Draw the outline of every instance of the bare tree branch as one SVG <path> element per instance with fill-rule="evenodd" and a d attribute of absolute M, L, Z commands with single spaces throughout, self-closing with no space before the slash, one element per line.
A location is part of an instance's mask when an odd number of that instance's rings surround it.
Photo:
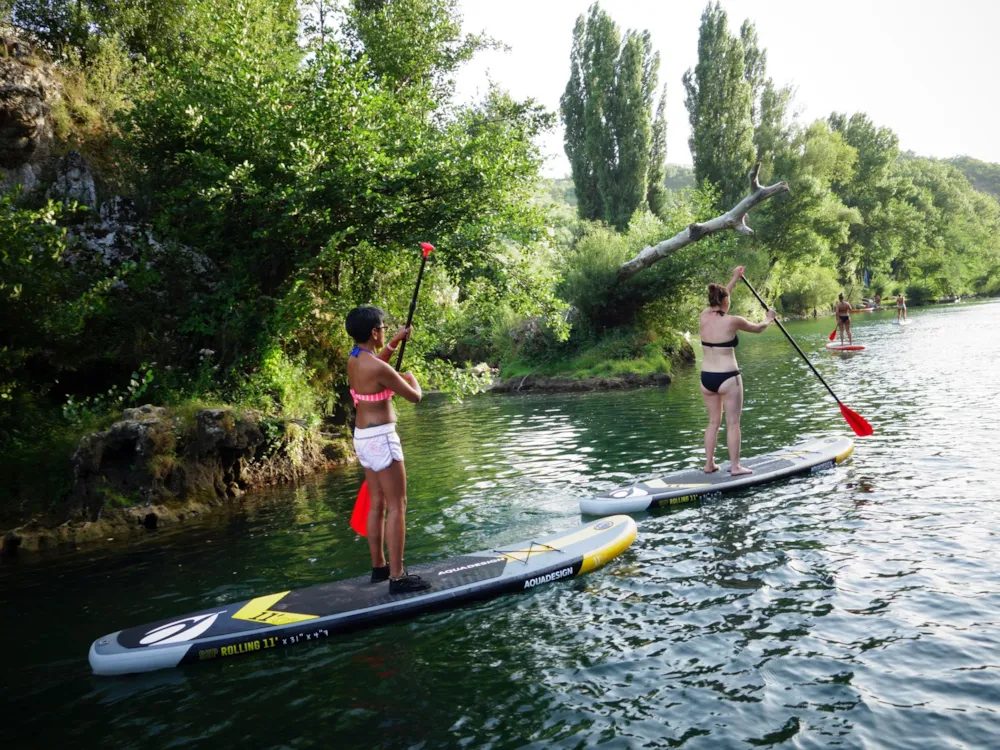
<path fill-rule="evenodd" d="M 747 213 L 774 196 L 788 191 L 788 184 L 784 180 L 769 186 L 760 186 L 759 179 L 760 165 L 759 161 L 750 172 L 751 193 L 728 212 L 703 223 L 693 223 L 676 235 L 653 246 L 644 248 L 638 255 L 620 266 L 617 273 L 617 280 L 622 281 L 651 266 L 658 261 L 686 246 L 718 232 L 731 229 L 747 235 L 752 235 L 753 231 L 747 223 Z"/>

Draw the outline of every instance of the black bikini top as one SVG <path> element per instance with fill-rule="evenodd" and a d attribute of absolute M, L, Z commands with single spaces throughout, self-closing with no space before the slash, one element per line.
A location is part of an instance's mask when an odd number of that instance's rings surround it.
<path fill-rule="evenodd" d="M 721 343 L 714 343 L 702 341 L 702 347 L 725 348 L 736 348 L 739 343 L 738 334 L 734 334 L 733 339 L 727 342 Z M 721 317 L 725 315 L 725 313 L 721 311 L 713 311 Z"/>

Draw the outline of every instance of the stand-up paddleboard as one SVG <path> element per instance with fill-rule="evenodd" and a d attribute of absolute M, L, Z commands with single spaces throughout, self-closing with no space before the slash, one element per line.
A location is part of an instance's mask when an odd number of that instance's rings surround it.
<path fill-rule="evenodd" d="M 719 471 L 709 474 L 697 469 L 678 472 L 627 487 L 612 490 L 602 495 L 581 500 L 580 506 L 582 513 L 595 515 L 637 512 L 688 502 L 706 495 L 728 492 L 798 474 L 824 470 L 844 461 L 854 450 L 854 441 L 846 437 L 830 437 L 806 441 L 781 450 L 742 460 L 743 465 L 753 470 L 753 474 L 733 477 L 728 472 L 728 462 L 722 465 Z"/>
<path fill-rule="evenodd" d="M 901 320 L 897 320 L 893 323 L 896 325 L 900 325 L 901 326 L 905 325 L 909 325 L 910 321 L 908 319 L 905 319 Z"/>
<path fill-rule="evenodd" d="M 863 345 L 827 343 L 825 348 L 832 351 L 861 351 L 867 348 Z"/>
<path fill-rule="evenodd" d="M 471 601 L 521 591 L 588 572 L 608 562 L 629 547 L 637 535 L 636 524 L 629 516 L 614 516 L 596 521 L 574 530 L 487 551 L 469 554 L 430 564 L 413 566 L 410 570 L 433 584 L 428 591 L 390 595 L 388 582 L 371 583 L 368 575 L 292 591 L 283 591 L 115 632 L 93 642 L 88 659 L 95 674 L 112 675 L 156 670 L 191 663 L 223 659 L 321 639 L 350 630 L 378 626 L 394 620 Z"/>

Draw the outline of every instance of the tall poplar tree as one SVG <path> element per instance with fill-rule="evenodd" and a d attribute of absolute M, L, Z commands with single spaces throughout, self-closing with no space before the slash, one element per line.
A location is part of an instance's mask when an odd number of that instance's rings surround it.
<path fill-rule="evenodd" d="M 615 22 L 596 3 L 590 7 L 586 18 L 581 15 L 574 28 L 570 78 L 561 100 L 561 110 L 565 128 L 565 146 L 578 196 L 578 211 L 581 218 L 605 221 L 620 229 L 626 226 L 635 210 L 646 203 L 650 195 L 662 204 L 659 191 L 650 188 L 650 176 L 662 183 L 665 158 L 665 119 L 654 127 L 652 108 L 658 77 L 659 55 L 654 52 L 648 32 L 628 31 L 623 38 Z"/>
<path fill-rule="evenodd" d="M 651 211 L 660 216 L 666 204 L 666 188 L 665 184 L 666 170 L 667 135 L 666 108 L 666 85 L 661 94 L 652 128 L 652 137 L 650 153 L 650 160 L 648 173 L 647 202 Z"/>
<path fill-rule="evenodd" d="M 687 95 L 685 103 L 688 110 L 692 133 L 689 143 L 694 161 L 696 178 L 699 183 L 708 181 L 720 188 L 720 206 L 732 205 L 746 192 L 747 174 L 755 156 L 752 110 L 753 93 L 745 75 L 744 46 L 740 39 L 730 34 L 725 13 L 717 1 L 708 5 L 703 14 L 699 33 L 698 62 L 694 70 L 688 69 L 683 79 Z"/>

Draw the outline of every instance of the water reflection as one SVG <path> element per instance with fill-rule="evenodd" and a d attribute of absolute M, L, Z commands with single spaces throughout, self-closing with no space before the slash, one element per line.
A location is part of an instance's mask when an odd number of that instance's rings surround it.
<path fill-rule="evenodd" d="M 909 327 L 892 326 L 892 313 L 856 319 L 856 335 L 868 348 L 855 356 L 832 355 L 824 349 L 830 321 L 795 322 L 788 326 L 842 400 L 871 421 L 876 431 L 844 466 L 746 492 L 637 517 L 641 533 L 632 550 L 606 569 L 582 579 L 305 647 L 207 667 L 110 680 L 91 677 L 84 656 L 92 638 L 115 628 L 279 590 L 362 573 L 368 562 L 364 544 L 346 526 L 361 474 L 349 467 L 236 508 L 227 518 L 129 549 L 0 567 L 0 605 L 7 614 L 2 631 L 14 719 L 6 735 L 41 744 L 168 746 L 205 738 L 224 745 L 404 747 L 566 745 L 725 747 L 783 745 L 856 747 L 991 746 L 999 728 L 1000 692 L 995 644 L 1000 634 L 1000 578 L 994 565 L 998 499 L 990 447 L 1000 426 L 993 389 L 1000 360 L 1000 338 L 981 335 L 1000 326 L 1000 304 L 917 310 Z M 680 375 L 671 389 L 567 396 L 482 397 L 457 405 L 432 398 L 417 407 L 403 405 L 400 427 L 411 478 L 408 557 L 413 562 L 497 546 L 579 524 L 578 499 L 616 485 L 700 464 L 704 412 L 694 372 Z M 746 383 L 745 454 L 769 451 L 798 439 L 847 431 L 833 401 L 776 330 L 740 348 Z M 58 721 L 40 720 L 38 706 L 58 707 Z"/>

